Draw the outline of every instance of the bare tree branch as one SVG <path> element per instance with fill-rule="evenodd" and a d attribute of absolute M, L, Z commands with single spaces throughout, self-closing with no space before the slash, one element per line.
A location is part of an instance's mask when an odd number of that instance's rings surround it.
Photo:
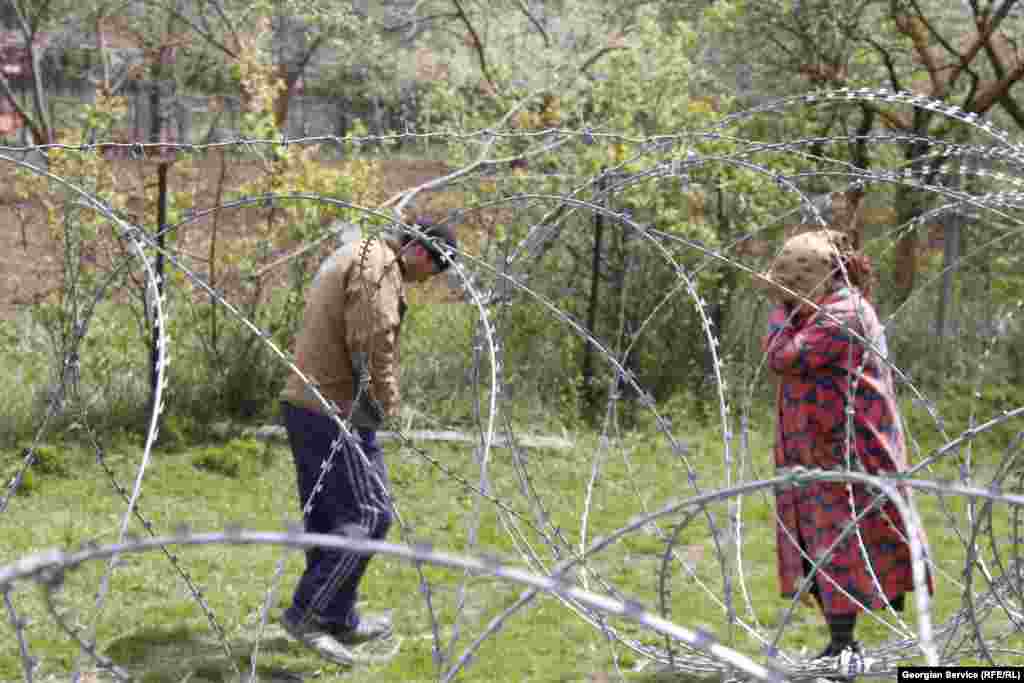
<path fill-rule="evenodd" d="M 37 140 L 45 140 L 45 134 L 44 129 L 40 128 L 39 124 L 18 102 L 6 76 L 0 73 L 0 90 L 12 106 L 17 114 L 25 121 L 25 125 L 29 128 L 33 136 Z"/>
<path fill-rule="evenodd" d="M 432 22 L 443 19 L 458 19 L 460 15 L 456 12 L 441 13 L 414 19 L 398 24 L 391 24 L 382 26 L 381 30 L 387 33 L 396 33 L 418 25 Z"/>
<path fill-rule="evenodd" d="M 978 96 L 967 110 L 975 113 L 984 114 L 998 101 L 1007 96 L 1010 88 L 1024 77 L 1024 60 L 1020 60 L 1015 66 L 1004 78 L 989 82 L 981 88 Z"/>
<path fill-rule="evenodd" d="M 28 18 L 21 4 L 20 0 L 8 0 L 14 11 L 19 27 L 23 34 L 27 36 L 32 34 L 33 30 L 29 23 Z"/>
<path fill-rule="evenodd" d="M 986 49 L 995 67 L 998 62 L 994 59 L 996 53 L 992 49 L 991 40 L 1017 0 L 1008 0 L 1000 5 L 996 13 L 990 18 L 984 13 L 979 14 L 974 5 L 977 31 L 966 43 L 965 48 L 961 51 L 956 49 L 944 39 L 927 18 L 916 0 L 912 0 L 911 5 L 914 10 L 914 16 L 895 15 L 898 31 L 911 38 L 921 62 L 928 71 L 932 84 L 931 96 L 942 99 L 964 71 L 970 72 L 970 65 L 982 49 Z M 956 56 L 956 63 L 945 65 L 939 64 L 939 57 L 930 45 L 932 37 L 951 54 Z"/>
<path fill-rule="evenodd" d="M 37 142 L 53 143 L 53 132 L 42 81 L 41 58 L 35 44 L 38 26 L 38 22 L 30 22 L 19 0 L 9 0 L 11 6 L 14 10 L 29 58 L 33 87 L 33 106 L 38 118 L 27 117 L 26 122 Z M 16 110 L 21 110 L 14 97 L 6 78 L 0 73 L 0 86 L 13 104 Z M 49 8 L 49 0 L 37 6 L 36 19 Z"/>
<path fill-rule="evenodd" d="M 546 47 L 551 48 L 551 43 L 550 36 L 542 24 L 532 13 L 524 0 L 516 0 L 517 6 L 541 35 L 544 41 Z"/>
<path fill-rule="evenodd" d="M 238 58 L 238 53 L 223 42 L 216 39 L 211 32 L 200 27 L 189 17 L 185 15 L 173 6 L 153 0 L 142 0 L 146 5 L 155 7 L 167 13 L 173 19 L 180 21 L 187 26 L 208 44 L 234 59 Z M 234 30 L 228 18 L 221 13 L 222 19 L 237 41 Z"/>
<path fill-rule="evenodd" d="M 490 72 L 483 44 L 475 28 L 463 8 L 460 0 L 452 0 L 457 10 L 457 15 L 463 22 L 470 34 L 473 42 L 473 46 L 476 52 L 482 73 L 489 85 L 496 90 L 496 84 Z"/>
<path fill-rule="evenodd" d="M 917 0 L 913 0 L 913 5 L 917 13 L 917 17 L 928 32 L 929 36 L 933 39 L 949 54 L 955 58 L 956 64 L 943 65 L 940 70 L 951 70 L 949 74 L 945 76 L 945 84 L 947 88 L 955 83 L 964 70 L 973 76 L 977 75 L 969 68 L 976 54 L 976 47 L 979 42 L 985 42 L 980 33 L 973 36 L 973 42 L 969 43 L 966 52 L 959 50 L 936 29 L 933 23 L 925 15 L 919 6 Z M 968 44 L 969 37 L 963 39 L 961 43 Z"/>
<path fill-rule="evenodd" d="M 1014 121 L 1020 128 L 1024 129 L 1024 108 L 1022 108 L 1015 98 L 1010 96 L 1008 92 L 1000 98 L 999 103 L 1002 108 Z"/>
<path fill-rule="evenodd" d="M 580 72 L 585 74 L 594 64 L 609 53 L 619 50 L 625 50 L 629 49 L 628 46 L 609 45 L 602 48 L 586 60 L 580 68 Z"/>
<path fill-rule="evenodd" d="M 921 14 L 912 14 L 896 13 L 893 17 L 898 32 L 910 40 L 919 61 L 928 73 L 931 88 L 924 94 L 940 99 L 945 96 L 947 86 L 955 78 L 951 77 L 944 79 L 942 73 L 944 69 L 936 50 L 930 44 L 930 33 Z"/>
<path fill-rule="evenodd" d="M 899 77 L 897 68 L 892 56 L 886 48 L 879 42 L 869 37 L 865 37 L 866 42 L 874 48 L 881 58 L 886 68 L 891 86 L 893 90 L 898 92 L 904 90 L 901 81 Z"/>

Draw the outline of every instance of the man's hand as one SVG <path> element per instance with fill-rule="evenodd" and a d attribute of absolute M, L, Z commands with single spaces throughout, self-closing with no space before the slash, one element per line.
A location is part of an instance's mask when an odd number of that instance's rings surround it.
<path fill-rule="evenodd" d="M 358 392 L 358 397 L 353 406 L 351 422 L 354 426 L 365 429 L 374 430 L 378 430 L 384 419 L 384 415 L 379 403 L 366 390 Z"/>
<path fill-rule="evenodd" d="M 353 375 L 356 386 L 355 390 L 356 394 L 353 406 L 351 421 L 354 426 L 366 429 L 377 430 L 383 420 L 384 414 L 378 401 L 370 393 L 370 376 L 367 359 L 367 354 L 363 352 L 353 352 L 352 357 Z"/>

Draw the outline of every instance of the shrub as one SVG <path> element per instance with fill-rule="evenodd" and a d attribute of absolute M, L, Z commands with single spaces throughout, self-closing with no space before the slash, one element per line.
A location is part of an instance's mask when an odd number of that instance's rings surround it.
<path fill-rule="evenodd" d="M 403 323 L 401 381 L 403 404 L 446 421 L 457 421 L 472 415 L 471 393 L 467 388 L 466 377 L 473 363 L 471 338 L 475 312 L 470 306 L 459 304 L 423 304 L 419 302 L 420 292 L 409 290 L 410 304 Z"/>
<path fill-rule="evenodd" d="M 270 447 L 252 439 L 235 439 L 225 444 L 206 447 L 193 454 L 190 459 L 191 464 L 196 468 L 232 478 L 244 478 L 257 474 L 270 464 Z"/>
<path fill-rule="evenodd" d="M 41 445 L 35 448 L 33 466 L 34 470 L 41 475 L 59 478 L 66 478 L 71 474 L 67 464 L 68 455 L 67 451 L 59 452 L 57 447 L 50 445 Z M 27 456 L 27 448 L 22 452 Z"/>
<path fill-rule="evenodd" d="M 45 349 L 47 341 L 38 326 L 34 325 L 28 315 L 19 315 L 16 319 L 0 321 L 0 373 L 9 387 L 19 387 L 18 391 L 8 391 L 4 398 L 4 408 L 0 413 L 0 447 L 13 448 L 22 440 L 30 438 L 41 416 L 39 396 L 49 377 L 51 362 Z"/>
<path fill-rule="evenodd" d="M 180 450 L 186 446 L 188 442 L 188 432 L 191 419 L 175 414 L 165 414 L 161 422 L 160 429 L 157 440 L 157 444 L 159 448 L 167 452 L 174 452 Z"/>
<path fill-rule="evenodd" d="M 39 489 L 43 479 L 50 478 L 70 478 L 73 469 L 68 463 L 73 458 L 72 451 L 65 447 L 46 444 L 40 444 L 33 451 L 34 456 L 32 464 L 24 473 L 17 491 L 17 495 L 28 495 Z M 22 467 L 29 450 L 29 444 L 25 443 L 20 445 L 4 463 L 2 483 L 4 491 L 15 475 Z"/>

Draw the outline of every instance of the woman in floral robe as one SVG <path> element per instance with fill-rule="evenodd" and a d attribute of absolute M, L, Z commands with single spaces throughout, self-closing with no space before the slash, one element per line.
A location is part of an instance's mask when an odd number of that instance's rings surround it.
<path fill-rule="evenodd" d="M 885 364 L 886 346 L 884 331 L 869 300 L 871 269 L 866 257 L 850 249 L 841 232 L 819 231 L 800 235 L 787 242 L 766 278 L 817 304 L 818 311 L 783 289 L 771 290 L 781 303 L 772 311 L 763 345 L 770 369 L 778 375 L 775 459 L 777 470 L 798 467 L 829 470 L 847 470 L 882 476 L 907 470 L 905 445 L 889 367 Z M 890 499 L 871 507 L 879 491 L 860 484 L 825 481 L 778 489 L 776 493 L 778 569 L 782 595 L 793 597 L 816 562 L 821 562 L 810 589 L 830 626 L 831 641 L 819 657 L 838 656 L 846 649 L 860 650 L 853 636 L 857 615 L 862 609 L 903 608 L 904 594 L 914 589 L 906 524 Z M 863 513 L 855 532 L 839 537 Z M 848 427 L 847 407 L 852 402 L 853 415 Z M 923 531 L 919 538 L 926 548 Z"/>

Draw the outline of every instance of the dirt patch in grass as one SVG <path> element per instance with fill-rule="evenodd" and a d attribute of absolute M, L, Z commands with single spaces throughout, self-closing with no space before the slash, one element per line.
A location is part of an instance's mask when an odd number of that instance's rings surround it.
<path fill-rule="evenodd" d="M 60 238 L 47 223 L 41 202 L 21 201 L 12 193 L 13 169 L 0 167 L 0 320 L 9 319 L 49 296 L 59 293 L 63 255 Z M 242 252 L 256 260 L 257 266 L 264 265 L 295 249 L 298 245 L 275 237 L 269 256 L 260 259 L 253 251 L 255 228 L 266 226 L 270 209 L 261 205 L 219 212 L 216 220 L 217 248 L 221 254 Z M 186 190 L 191 194 L 194 211 L 201 211 L 215 206 L 222 169 L 221 158 L 216 154 L 194 160 L 195 170 L 188 175 L 171 167 L 169 182 L 172 189 Z M 127 212 L 143 225 L 152 225 L 157 217 L 144 215 L 144 193 L 152 192 L 157 180 L 156 163 L 112 159 L 116 174 L 124 181 L 123 194 L 127 196 Z M 442 162 L 422 160 L 385 160 L 380 162 L 382 174 L 381 198 L 449 173 L 450 169 Z M 171 246 L 187 266 L 204 277 L 208 276 L 211 237 L 215 222 L 212 214 L 183 227 L 173 235 Z M 126 257 L 126 246 L 109 232 L 84 251 L 86 263 L 103 270 Z M 258 178 L 262 171 L 260 162 L 232 160 L 225 164 L 221 196 L 237 195 L 238 188 Z M 444 213 L 460 204 L 459 196 L 454 192 L 426 194 L 412 209 Z M 429 284 L 426 299 L 451 302 L 455 297 L 443 281 Z M 460 235 L 486 230 L 486 218 L 472 218 L 460 229 Z M 269 289 L 283 284 L 287 269 L 280 268 L 269 273 L 264 284 Z M 230 293 L 239 283 L 227 271 L 218 275 L 218 285 Z M 274 224 L 275 234 L 283 223 L 279 221 Z M 332 247 L 328 244 L 321 250 L 324 254 Z"/>
<path fill-rule="evenodd" d="M 0 202 L 0 319 L 9 318 L 22 308 L 34 303 L 54 289 L 59 281 L 61 269 L 56 242 L 50 238 L 41 211 L 28 205 L 21 206 L 3 197 Z"/>

